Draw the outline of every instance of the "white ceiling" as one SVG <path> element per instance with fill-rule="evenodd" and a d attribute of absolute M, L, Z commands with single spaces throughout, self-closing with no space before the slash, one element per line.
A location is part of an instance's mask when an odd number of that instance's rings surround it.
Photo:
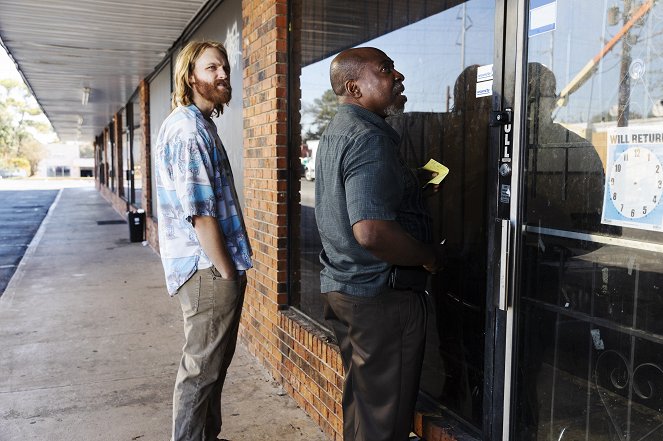
<path fill-rule="evenodd" d="M 90 143 L 111 120 L 113 115 L 126 104 L 142 79 L 152 72 L 208 0 L 0 0 L 0 39 L 34 94 L 62 141 L 78 140 Z M 83 89 L 90 88 L 88 105 L 82 106 Z M 79 127 L 79 116 L 83 118 Z"/>

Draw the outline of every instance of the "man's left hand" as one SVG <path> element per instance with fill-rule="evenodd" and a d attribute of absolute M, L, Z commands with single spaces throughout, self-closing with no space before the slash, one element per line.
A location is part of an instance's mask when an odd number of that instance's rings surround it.
<path fill-rule="evenodd" d="M 440 184 L 429 184 L 428 182 L 439 174 L 423 169 L 417 169 L 417 177 L 420 185 L 423 189 L 424 196 L 428 197 L 440 191 Z"/>

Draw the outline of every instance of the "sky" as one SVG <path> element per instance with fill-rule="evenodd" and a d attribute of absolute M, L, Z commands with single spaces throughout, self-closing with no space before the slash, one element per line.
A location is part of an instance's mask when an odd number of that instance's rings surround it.
<path fill-rule="evenodd" d="M 23 81 L 14 64 L 7 54 L 3 47 L 0 44 L 0 79 L 14 79 L 22 82 Z M 56 136 L 51 132 L 47 133 L 40 133 L 35 131 L 33 134 L 41 143 L 48 144 L 54 142 L 57 140 Z M 43 114 L 35 118 L 36 120 L 48 123 L 48 120 Z"/>
<path fill-rule="evenodd" d="M 21 78 L 14 65 L 12 61 L 8 56 L 2 46 L 0 46 L 0 79 L 8 79 L 6 78 L 16 79 L 20 80 Z"/>

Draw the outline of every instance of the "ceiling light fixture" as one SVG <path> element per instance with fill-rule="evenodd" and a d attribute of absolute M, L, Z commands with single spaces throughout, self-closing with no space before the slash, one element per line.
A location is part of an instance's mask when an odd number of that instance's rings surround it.
<path fill-rule="evenodd" d="M 90 92 L 90 88 L 88 87 L 84 87 L 83 89 L 82 100 L 81 102 L 83 106 L 86 106 L 88 103 Z"/>

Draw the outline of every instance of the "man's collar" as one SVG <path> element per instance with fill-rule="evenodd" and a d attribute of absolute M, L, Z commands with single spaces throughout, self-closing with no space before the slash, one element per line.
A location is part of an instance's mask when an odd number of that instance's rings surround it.
<path fill-rule="evenodd" d="M 400 136 L 384 118 L 365 108 L 359 105 L 350 103 L 343 103 L 339 105 L 339 110 L 343 109 L 348 112 L 356 115 L 372 123 L 382 130 L 397 144 L 400 142 Z"/>

